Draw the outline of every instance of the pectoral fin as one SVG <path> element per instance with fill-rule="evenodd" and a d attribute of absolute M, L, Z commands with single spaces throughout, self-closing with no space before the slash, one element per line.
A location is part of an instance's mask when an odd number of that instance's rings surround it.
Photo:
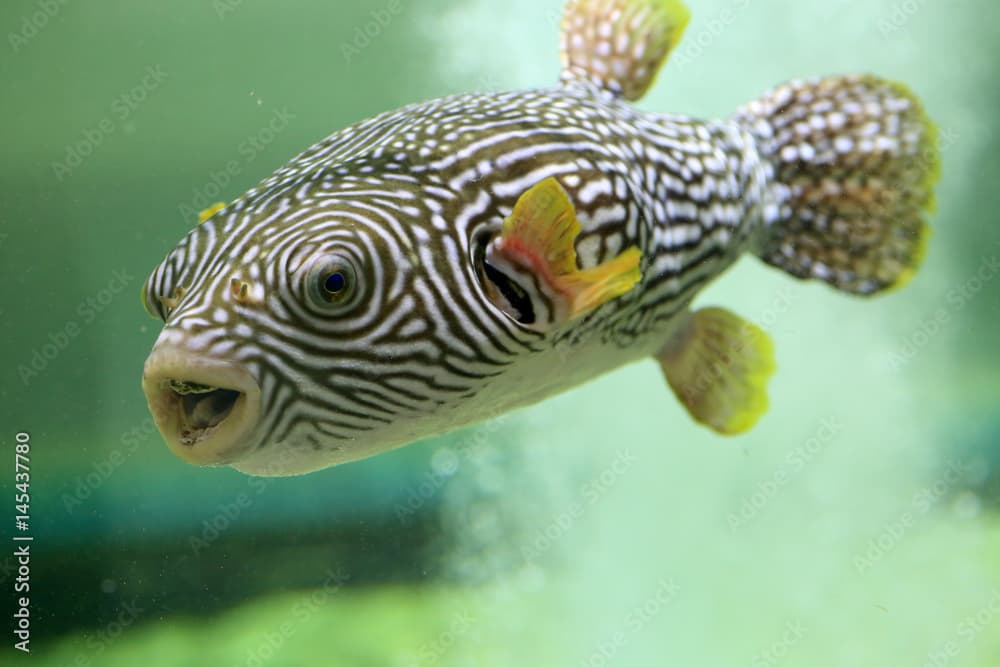
<path fill-rule="evenodd" d="M 768 406 L 766 386 L 775 369 L 772 343 L 769 336 L 758 327 L 723 309 L 707 307 L 687 316 L 688 320 L 657 356 L 669 384 L 694 419 L 721 434 L 733 435 L 748 431 L 766 411 Z"/>
<path fill-rule="evenodd" d="M 488 246 L 485 259 L 488 273 L 503 275 L 509 282 L 503 289 L 509 296 L 516 288 L 518 300 L 528 299 L 532 305 L 532 312 L 539 316 L 529 323 L 539 330 L 575 319 L 632 289 L 641 279 L 640 265 L 641 253 L 637 247 L 631 247 L 616 257 L 590 269 L 578 269 L 575 242 L 582 229 L 569 196 L 554 177 L 539 182 L 519 198 L 510 217 L 505 220 L 500 236 Z"/>

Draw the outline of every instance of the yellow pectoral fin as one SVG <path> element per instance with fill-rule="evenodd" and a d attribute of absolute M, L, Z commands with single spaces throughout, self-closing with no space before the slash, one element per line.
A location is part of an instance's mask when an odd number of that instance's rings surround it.
<path fill-rule="evenodd" d="M 707 308 L 696 312 L 659 355 L 658 360 L 669 384 L 694 419 L 721 434 L 730 435 L 742 433 L 750 429 L 768 409 L 766 386 L 775 369 L 773 346 L 769 336 L 758 327 L 723 309 Z"/>
<path fill-rule="evenodd" d="M 557 280 L 557 286 L 568 295 L 571 301 L 570 319 L 579 317 L 611 300 L 627 293 L 640 281 L 642 276 L 639 266 L 641 258 L 641 253 L 638 248 L 633 246 L 615 258 L 591 269 L 574 272 Z"/>
<path fill-rule="evenodd" d="M 641 279 L 640 265 L 641 253 L 637 247 L 630 248 L 617 257 L 587 270 L 578 269 L 575 243 L 582 229 L 567 193 L 555 178 L 548 178 L 535 185 L 519 198 L 510 217 L 505 220 L 500 238 L 490 248 L 489 257 L 500 255 L 508 264 L 522 267 L 532 273 L 550 298 L 556 302 L 557 320 L 572 320 L 631 290 Z"/>
<path fill-rule="evenodd" d="M 218 202 L 199 213 L 199 217 L 198 224 L 201 224 L 207 221 L 217 213 L 225 208 L 227 204 L 223 202 Z"/>
<path fill-rule="evenodd" d="M 512 253 L 521 253 L 539 268 L 553 275 L 560 275 L 576 270 L 576 256 L 574 241 L 582 229 L 567 193 L 555 178 L 546 178 L 520 196 L 510 217 L 505 220 L 502 232 L 503 246 Z"/>

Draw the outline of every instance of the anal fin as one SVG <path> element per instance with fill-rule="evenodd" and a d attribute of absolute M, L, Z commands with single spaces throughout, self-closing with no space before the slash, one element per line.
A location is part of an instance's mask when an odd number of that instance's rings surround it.
<path fill-rule="evenodd" d="M 768 406 L 766 385 L 775 368 L 772 341 L 762 329 L 721 308 L 705 308 L 688 315 L 688 321 L 658 355 L 658 360 L 670 386 L 695 420 L 721 434 L 734 435 L 748 431 L 766 411 Z"/>

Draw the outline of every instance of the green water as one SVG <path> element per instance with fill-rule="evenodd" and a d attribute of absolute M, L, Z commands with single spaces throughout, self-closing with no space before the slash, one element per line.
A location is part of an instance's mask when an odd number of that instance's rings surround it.
<path fill-rule="evenodd" d="M 925 266 L 905 290 L 871 301 L 852 299 L 745 260 L 699 297 L 763 324 L 774 338 L 780 368 L 771 385 L 771 411 L 749 435 L 726 441 L 692 424 L 651 362 L 635 365 L 550 401 L 459 433 L 300 478 L 259 480 L 228 470 L 191 468 L 172 456 L 153 429 L 139 385 L 141 366 L 158 330 L 139 305 L 140 284 L 207 203 L 234 198 L 302 149 L 338 128 L 383 110 L 452 92 L 545 86 L 558 76 L 558 0 L 469 0 L 301 2 L 14 2 L 0 6 L 0 145 L 3 149 L 0 207 L 0 338 L 3 342 L 0 422 L 8 460 L 1 477 L 13 504 L 15 433 L 31 434 L 31 658 L 16 652 L 12 633 L 0 651 L 3 665 L 583 665 L 835 665 L 992 666 L 1000 663 L 1000 366 L 997 356 L 1000 144 L 998 137 L 1000 13 L 994 1 L 834 0 L 830 2 L 691 0 L 694 18 L 681 49 L 641 107 L 718 117 L 787 78 L 864 70 L 905 81 L 919 93 L 941 128 L 944 161 L 935 234 Z M 0 559 L 0 577 L 11 591 L 18 578 L 12 540 Z M 15 533 L 10 506 L 4 536 Z"/>

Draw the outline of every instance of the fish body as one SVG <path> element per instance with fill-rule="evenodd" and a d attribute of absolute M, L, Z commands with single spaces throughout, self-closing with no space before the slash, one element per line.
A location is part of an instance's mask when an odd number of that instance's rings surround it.
<path fill-rule="evenodd" d="M 643 95 L 688 22 L 685 8 L 673 0 L 572 0 L 567 6 L 563 35 L 563 77 L 559 86 L 535 91 L 452 96 L 385 113 L 330 135 L 232 203 L 212 209 L 153 272 L 143 292 L 147 309 L 165 324 L 144 369 L 144 387 L 159 428 L 175 453 L 196 464 L 227 464 L 256 475 L 296 474 L 361 458 L 533 403 L 633 361 L 653 357 L 661 363 L 667 381 L 695 419 L 722 433 L 742 432 L 767 408 L 764 386 L 774 367 L 767 334 L 722 309 L 690 310 L 698 291 L 748 251 L 800 278 L 817 278 L 851 293 L 868 295 L 905 282 L 921 258 L 936 161 L 933 131 L 916 99 L 905 89 L 868 75 L 784 84 L 728 119 L 708 121 L 637 110 L 628 103 Z"/>

